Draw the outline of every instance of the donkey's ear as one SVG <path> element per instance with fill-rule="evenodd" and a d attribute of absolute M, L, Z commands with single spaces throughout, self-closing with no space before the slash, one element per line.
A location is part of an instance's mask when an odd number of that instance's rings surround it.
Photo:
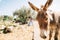
<path fill-rule="evenodd" d="M 38 8 L 31 3 L 29 1 L 28 3 L 33 10 L 38 11 L 40 9 Z"/>
<path fill-rule="evenodd" d="M 43 10 L 45 10 L 45 12 L 50 5 L 51 5 L 53 0 L 47 0 L 46 4 L 44 6 Z"/>

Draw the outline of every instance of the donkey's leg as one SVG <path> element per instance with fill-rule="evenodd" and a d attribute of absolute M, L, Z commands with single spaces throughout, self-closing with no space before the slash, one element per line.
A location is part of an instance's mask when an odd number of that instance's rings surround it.
<path fill-rule="evenodd" d="M 55 31 L 55 33 L 54 40 L 58 40 L 59 28 L 58 24 Z"/>
<path fill-rule="evenodd" d="M 52 36 L 53 30 L 50 30 L 49 36 L 49 40 L 51 40 Z"/>
<path fill-rule="evenodd" d="M 55 33 L 54 40 L 58 40 L 58 31 L 55 31 Z"/>

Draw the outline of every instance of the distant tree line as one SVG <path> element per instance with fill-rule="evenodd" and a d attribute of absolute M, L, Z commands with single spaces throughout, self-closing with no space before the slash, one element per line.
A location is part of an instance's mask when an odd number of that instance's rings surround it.
<path fill-rule="evenodd" d="M 22 24 L 26 24 L 30 16 L 31 17 L 36 17 L 34 16 L 35 12 L 30 9 L 32 8 L 27 8 L 24 6 L 18 10 L 16 10 L 13 14 L 13 16 L 8 16 L 6 15 L 0 16 L 0 20 L 7 21 L 13 21 L 17 23 L 18 23 L 18 22 Z"/>

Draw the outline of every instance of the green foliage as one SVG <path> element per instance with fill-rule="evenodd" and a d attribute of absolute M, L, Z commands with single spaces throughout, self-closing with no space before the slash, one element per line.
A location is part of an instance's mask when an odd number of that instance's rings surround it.
<path fill-rule="evenodd" d="M 4 16 L 3 21 L 8 20 L 9 17 L 8 16 Z"/>
<path fill-rule="evenodd" d="M 18 20 L 23 24 L 27 23 L 28 17 L 32 16 L 30 15 L 31 11 L 29 8 L 26 8 L 24 7 L 14 12 L 13 15 L 16 16 L 17 14 L 17 18 L 15 18 L 16 22 Z"/>
<path fill-rule="evenodd" d="M 3 16 L 3 21 L 7 21 L 11 20 L 12 22 L 13 19 L 14 18 L 6 15 Z"/>

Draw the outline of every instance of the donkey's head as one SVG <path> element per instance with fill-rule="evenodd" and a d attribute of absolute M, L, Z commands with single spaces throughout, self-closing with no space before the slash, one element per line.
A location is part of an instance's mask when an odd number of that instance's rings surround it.
<path fill-rule="evenodd" d="M 48 16 L 46 12 L 48 7 L 50 6 L 53 0 L 47 0 L 46 4 L 41 8 L 43 9 L 40 9 L 34 6 L 32 3 L 28 2 L 32 9 L 38 12 L 36 19 L 38 20 L 39 25 L 41 29 L 47 29 L 48 21 L 47 22 L 48 18 L 47 16 Z"/>

